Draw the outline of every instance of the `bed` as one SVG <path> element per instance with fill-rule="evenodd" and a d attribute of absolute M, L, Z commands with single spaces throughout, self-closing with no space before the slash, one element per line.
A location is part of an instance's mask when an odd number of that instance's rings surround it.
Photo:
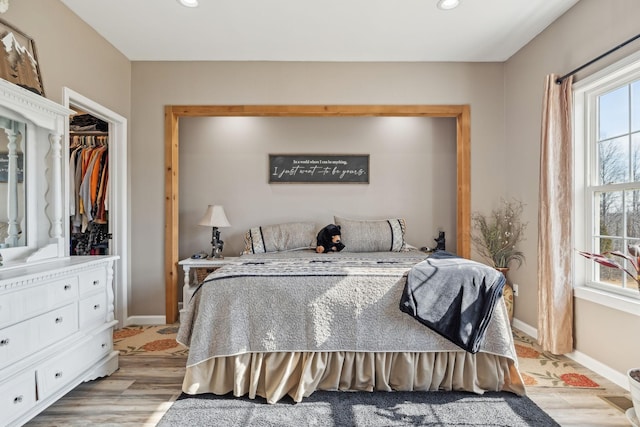
<path fill-rule="evenodd" d="M 505 304 L 500 300 L 486 323 L 482 340 L 475 352 L 467 351 L 399 309 L 409 274 L 415 266 L 424 263 L 428 255 L 407 246 L 404 240 L 404 223 L 389 224 L 389 220 L 371 221 L 351 221 L 336 217 L 334 222 L 342 225 L 342 239 L 348 249 L 338 253 L 318 254 L 312 248 L 316 224 L 295 223 L 251 229 L 245 237 L 246 248 L 239 262 L 213 271 L 198 288 L 188 303 L 176 340 L 190 348 L 182 389 L 185 394 L 211 393 L 264 398 L 272 404 L 287 396 L 297 403 L 317 390 L 369 391 L 376 390 L 464 390 L 476 393 L 488 391 L 508 391 L 524 396 L 525 389 L 517 367 L 517 359 Z"/>

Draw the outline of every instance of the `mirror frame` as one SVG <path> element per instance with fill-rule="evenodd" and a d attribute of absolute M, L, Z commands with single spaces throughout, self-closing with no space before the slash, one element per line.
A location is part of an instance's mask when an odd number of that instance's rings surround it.
<path fill-rule="evenodd" d="M 24 222 L 27 235 L 26 246 L 2 249 L 0 253 L 4 261 L 3 269 L 65 256 L 64 226 L 62 219 L 63 196 L 62 189 L 62 144 L 65 134 L 65 124 L 68 120 L 70 110 L 50 100 L 0 78 L 0 114 L 8 119 L 25 123 L 26 130 L 23 139 L 26 201 Z"/>

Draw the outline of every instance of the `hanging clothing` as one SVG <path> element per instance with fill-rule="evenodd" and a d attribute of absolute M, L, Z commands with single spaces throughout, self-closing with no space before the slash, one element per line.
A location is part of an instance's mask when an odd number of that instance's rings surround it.
<path fill-rule="evenodd" d="M 70 190 L 69 207 L 72 240 L 71 255 L 86 255 L 107 253 L 108 247 L 108 199 L 109 189 L 108 156 L 108 137 L 103 135 L 72 135 L 69 160 L 69 186 Z"/>

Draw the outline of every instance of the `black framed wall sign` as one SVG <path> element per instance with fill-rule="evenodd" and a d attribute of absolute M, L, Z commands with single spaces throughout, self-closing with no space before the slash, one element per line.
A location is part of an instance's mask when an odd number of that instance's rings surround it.
<path fill-rule="evenodd" d="M 332 155 L 326 154 L 269 154 L 269 183 L 350 183 L 369 184 L 369 155 L 343 154 Z"/>

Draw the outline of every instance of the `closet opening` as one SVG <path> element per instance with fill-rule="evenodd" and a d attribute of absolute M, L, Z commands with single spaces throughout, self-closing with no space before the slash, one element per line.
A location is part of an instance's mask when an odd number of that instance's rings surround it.
<path fill-rule="evenodd" d="M 85 255 L 110 255 L 110 241 L 112 236 L 109 224 L 109 195 L 110 191 L 109 174 L 109 124 L 105 121 L 79 109 L 71 107 L 76 113 L 70 117 L 69 124 L 69 227 L 70 231 L 69 252 L 70 256 Z"/>
<path fill-rule="evenodd" d="M 136 321 L 129 317 L 128 303 L 131 295 L 129 264 L 128 191 L 127 184 L 128 170 L 127 161 L 128 143 L 127 119 L 90 99 L 64 86 L 63 91 L 63 105 L 76 112 L 69 119 L 67 131 L 70 140 L 64 146 L 62 174 L 65 178 L 64 195 L 65 204 L 63 225 L 66 248 L 65 256 L 79 256 L 116 255 L 113 280 L 114 298 L 114 316 L 118 323 L 115 328 L 121 328 Z M 92 158 L 89 154 L 100 155 L 94 159 L 94 171 L 85 182 L 75 179 L 75 173 L 79 171 L 71 164 L 73 159 L 77 163 L 79 154 L 76 150 L 83 151 L 82 160 L 90 166 Z M 91 206 L 90 216 L 75 218 L 76 214 Z M 73 183 L 70 173 L 74 172 Z M 75 151 L 76 158 L 71 159 Z"/>

